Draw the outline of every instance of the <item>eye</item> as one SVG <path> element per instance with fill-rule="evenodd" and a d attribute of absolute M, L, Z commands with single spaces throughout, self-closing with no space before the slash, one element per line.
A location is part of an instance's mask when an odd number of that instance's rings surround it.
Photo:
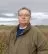
<path fill-rule="evenodd" d="M 22 16 L 29 17 L 31 15 L 27 14 L 20 14 L 17 16 Z"/>

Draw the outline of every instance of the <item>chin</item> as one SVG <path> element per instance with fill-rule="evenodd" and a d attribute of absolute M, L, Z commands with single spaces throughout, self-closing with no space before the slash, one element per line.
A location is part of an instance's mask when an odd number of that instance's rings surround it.
<path fill-rule="evenodd" d="M 19 23 L 22 24 L 28 24 L 26 23 Z"/>

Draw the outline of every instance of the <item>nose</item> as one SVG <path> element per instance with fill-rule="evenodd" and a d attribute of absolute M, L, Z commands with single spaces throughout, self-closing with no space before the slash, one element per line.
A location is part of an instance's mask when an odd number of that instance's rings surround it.
<path fill-rule="evenodd" d="M 22 16 L 23 20 L 25 17 L 23 14 Z"/>

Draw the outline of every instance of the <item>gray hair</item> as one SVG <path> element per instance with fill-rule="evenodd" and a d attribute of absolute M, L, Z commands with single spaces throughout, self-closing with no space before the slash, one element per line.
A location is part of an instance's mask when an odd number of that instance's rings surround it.
<path fill-rule="evenodd" d="M 29 8 L 23 7 L 24 8 L 20 8 L 18 11 L 18 15 L 20 11 L 25 9 L 26 10 L 30 13 L 31 16 L 31 10 Z"/>

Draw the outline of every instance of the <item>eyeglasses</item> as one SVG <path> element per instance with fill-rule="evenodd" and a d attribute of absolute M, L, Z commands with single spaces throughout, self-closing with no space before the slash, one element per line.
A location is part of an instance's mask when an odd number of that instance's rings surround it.
<path fill-rule="evenodd" d="M 23 17 L 21 16 L 29 17 L 31 15 L 27 14 L 20 14 L 17 16 Z"/>

